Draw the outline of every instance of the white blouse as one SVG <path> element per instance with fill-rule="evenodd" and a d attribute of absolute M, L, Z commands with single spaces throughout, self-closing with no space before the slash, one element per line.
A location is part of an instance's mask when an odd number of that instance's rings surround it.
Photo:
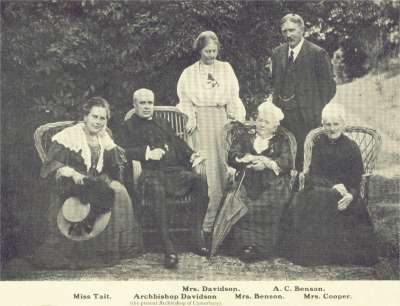
<path fill-rule="evenodd" d="M 212 65 L 203 65 L 198 61 L 184 70 L 179 78 L 177 86 L 177 92 L 179 100 L 178 108 L 189 116 L 189 120 L 195 120 L 196 108 L 205 107 L 226 107 L 228 117 L 241 121 L 245 119 L 246 112 L 242 102 L 239 96 L 239 84 L 235 74 L 231 66 L 228 62 L 217 61 Z"/>

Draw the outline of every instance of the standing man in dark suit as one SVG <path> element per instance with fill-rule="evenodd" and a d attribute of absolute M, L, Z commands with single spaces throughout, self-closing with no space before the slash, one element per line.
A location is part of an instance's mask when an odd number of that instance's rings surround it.
<path fill-rule="evenodd" d="M 192 163 L 197 164 L 196 158 L 200 158 L 199 154 L 194 152 L 187 144 L 176 135 L 166 120 L 153 118 L 154 108 L 154 93 L 147 89 L 138 89 L 133 96 L 135 112 L 131 118 L 124 122 L 120 136 L 120 144 L 125 149 L 128 161 L 137 160 L 141 162 L 142 172 L 138 184 L 143 196 L 149 204 L 160 231 L 165 253 L 164 264 L 166 268 L 175 268 L 178 263 L 178 258 L 173 244 L 170 238 L 168 224 L 168 209 L 166 202 L 167 195 L 179 196 L 191 193 L 196 208 L 201 211 L 196 216 L 206 212 L 208 201 L 208 190 L 207 185 L 200 176 L 192 171 Z"/>
<path fill-rule="evenodd" d="M 321 125 L 321 113 L 324 106 L 332 99 L 336 92 L 336 85 L 333 74 L 330 59 L 326 51 L 320 47 L 304 39 L 304 22 L 301 16 L 294 14 L 288 14 L 281 19 L 281 28 L 282 34 L 286 42 L 273 50 L 272 61 L 273 103 L 282 109 L 285 116 L 281 124 L 292 132 L 295 136 L 298 144 L 298 148 L 296 160 L 296 166 L 297 170 L 301 171 L 303 167 L 303 148 L 306 135 L 311 130 Z"/>

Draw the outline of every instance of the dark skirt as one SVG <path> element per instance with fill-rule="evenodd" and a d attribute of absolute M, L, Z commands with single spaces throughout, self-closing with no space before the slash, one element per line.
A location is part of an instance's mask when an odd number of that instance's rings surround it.
<path fill-rule="evenodd" d="M 118 263 L 120 259 L 136 257 L 142 253 L 143 247 L 142 232 L 134 214 L 131 200 L 124 186 L 120 183 L 116 181 L 112 181 L 110 187 L 115 191 L 115 199 L 111 211 L 111 217 L 107 226 L 104 231 L 94 238 L 86 241 L 74 241 L 67 238 L 61 233 L 57 225 L 57 216 L 62 205 L 57 186 L 51 186 L 50 191 L 50 205 L 47 214 L 47 228 L 42 242 L 39 246 L 28 259 L 36 266 L 52 269 L 80 269 L 94 267 L 100 267 L 113 265 Z"/>
<path fill-rule="evenodd" d="M 229 243 L 234 249 L 234 253 L 239 253 L 244 248 L 248 246 L 252 246 L 256 247 L 259 254 L 264 257 L 274 256 L 276 247 L 278 241 L 280 230 L 280 223 L 283 211 L 290 197 L 289 185 L 288 180 L 281 177 L 276 179 L 273 185 L 262 193 L 257 199 L 252 199 L 248 197 L 246 190 L 243 185 L 238 195 L 238 200 L 243 202 L 247 206 L 248 210 L 246 214 L 235 224 L 232 230 Z"/>
<path fill-rule="evenodd" d="M 287 230 L 281 249 L 282 254 L 295 263 L 303 265 L 322 265 L 327 264 L 350 265 L 374 265 L 377 261 L 377 253 L 376 242 L 372 223 L 364 202 L 360 200 L 354 201 L 343 211 L 339 211 L 337 207 L 340 195 L 331 188 L 325 187 L 314 187 L 310 189 L 298 192 L 290 203 Z"/>

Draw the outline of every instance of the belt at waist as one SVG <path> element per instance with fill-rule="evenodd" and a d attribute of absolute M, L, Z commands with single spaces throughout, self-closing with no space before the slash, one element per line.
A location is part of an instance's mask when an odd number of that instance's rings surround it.
<path fill-rule="evenodd" d="M 196 108 L 224 108 L 227 106 L 225 105 L 195 105 Z"/>

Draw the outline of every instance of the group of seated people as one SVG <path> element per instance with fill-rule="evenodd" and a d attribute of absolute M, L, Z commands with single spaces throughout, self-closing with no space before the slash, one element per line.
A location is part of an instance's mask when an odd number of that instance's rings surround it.
<path fill-rule="evenodd" d="M 177 136 L 166 120 L 154 117 L 154 93 L 147 89 L 139 89 L 133 94 L 134 115 L 122 124 L 113 139 L 107 128 L 107 122 L 110 117 L 110 107 L 105 99 L 98 97 L 89 98 L 84 106 L 83 121 L 67 127 L 54 135 L 41 171 L 41 176 L 49 180 L 50 203 L 48 211 L 48 228 L 41 244 L 31 256 L 32 262 L 43 267 L 71 269 L 112 265 L 124 258 L 133 258 L 143 253 L 143 234 L 137 214 L 138 208 L 150 211 L 158 228 L 164 251 L 164 267 L 176 268 L 179 261 L 177 252 L 170 236 L 167 197 L 191 194 L 197 223 L 201 224 L 209 207 L 209 190 L 206 182 L 191 167 L 204 157 Z M 305 265 L 339 264 L 371 265 L 377 262 L 377 257 L 372 224 L 364 203 L 359 198 L 360 183 L 364 164 L 358 146 L 344 134 L 345 114 L 339 103 L 327 103 L 322 113 L 322 124 L 325 132 L 314 145 L 310 170 L 305 179 L 305 187 L 297 193 L 290 189 L 290 171 L 293 164 L 293 156 L 288 139 L 279 126 L 284 116 L 281 110 L 269 101 L 259 105 L 254 129 L 247 129 L 232 141 L 228 154 L 227 163 L 236 170 L 234 192 L 224 191 L 213 226 L 219 226 L 218 222 L 227 222 L 223 215 L 233 207 L 242 207 L 242 214 L 234 223 L 225 241 L 235 256 L 246 263 L 277 257 L 284 257 L 295 263 Z M 209 257 L 213 240 L 212 234 L 205 233 L 200 226 L 194 239 L 195 253 Z M 142 171 L 135 192 L 127 192 L 132 189 L 131 160 L 141 161 Z"/>
<path fill-rule="evenodd" d="M 336 89 L 327 52 L 303 39 L 304 22 L 299 15 L 289 14 L 281 19 L 281 31 L 287 43 L 277 47 L 272 58 L 273 98 L 259 105 L 257 118 L 249 124 L 242 124 L 247 114 L 239 95 L 239 83 L 232 67 L 228 62 L 217 60 L 220 44 L 217 34 L 210 31 L 201 32 L 194 42 L 193 49 L 199 56 L 199 60 L 184 69 L 177 83 L 178 109 L 187 116 L 186 132 L 190 137 L 190 145 L 176 135 L 168 121 L 154 116 L 155 93 L 148 89 L 137 89 L 133 95 L 134 113 L 111 134 L 106 124 L 110 117 L 110 107 L 105 99 L 98 97 L 89 98 L 83 106 L 83 121 L 64 128 L 52 137 L 40 175 L 47 179 L 50 198 L 45 231 L 40 245 L 30 257 L 33 263 L 44 267 L 73 269 L 112 265 L 124 258 L 133 258 L 143 253 L 142 212 L 147 211 L 154 219 L 164 251 L 164 266 L 169 269 L 178 267 L 179 257 L 170 233 L 170 207 L 167 198 L 190 195 L 193 227 L 192 243 L 197 254 L 207 257 L 225 251 L 247 263 L 281 256 L 300 265 L 344 264 L 371 265 L 378 262 L 372 224 L 365 204 L 359 195 L 363 166 L 362 156 L 356 143 L 344 135 L 345 113 L 340 104 L 331 101 Z M 303 155 L 302 148 L 306 134 L 321 122 L 325 133 L 317 139 L 312 150 L 311 167 L 305 175 L 303 188 L 293 188 L 293 164 L 301 171 Z M 237 128 L 227 153 L 224 138 L 228 125 Z M 296 137 L 298 153 L 296 157 L 286 130 L 280 126 L 281 122 Z M 206 180 L 193 171 L 194 167 L 205 160 Z M 133 160 L 140 162 L 142 171 L 138 179 L 133 178 Z M 235 173 L 233 183 L 229 183 L 230 173 Z"/>

